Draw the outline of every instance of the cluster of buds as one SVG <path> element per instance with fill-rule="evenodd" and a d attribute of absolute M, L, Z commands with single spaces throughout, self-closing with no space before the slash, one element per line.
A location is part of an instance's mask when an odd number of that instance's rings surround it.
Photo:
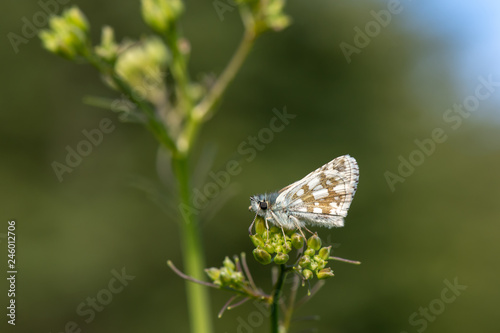
<path fill-rule="evenodd" d="M 229 287 L 233 289 L 240 290 L 244 288 L 247 284 L 243 272 L 239 269 L 237 269 L 237 264 L 239 264 L 238 256 L 234 258 L 235 262 L 233 262 L 230 258 L 226 256 L 223 262 L 223 266 L 219 268 L 214 267 L 205 269 L 205 271 L 214 284 L 220 287 Z"/>
<path fill-rule="evenodd" d="M 286 264 L 289 259 L 288 253 L 292 250 L 292 246 L 296 248 L 301 248 L 303 244 L 299 245 L 297 241 L 293 242 L 291 238 L 296 239 L 295 235 L 291 236 L 283 233 L 282 230 L 274 226 L 267 230 L 263 217 L 258 216 L 255 223 L 256 234 L 249 236 L 256 247 L 253 251 L 253 254 L 256 260 L 260 263 L 266 265 L 272 262 L 276 264 Z"/>
<path fill-rule="evenodd" d="M 327 247 L 321 247 L 322 243 L 320 238 L 315 234 L 308 239 L 307 244 L 307 248 L 299 260 L 298 265 L 294 266 L 294 270 L 302 275 L 306 280 L 311 279 L 315 274 L 318 279 L 324 279 L 335 276 L 330 267 L 326 267 L 330 256 L 331 246 Z"/>
<path fill-rule="evenodd" d="M 249 236 L 256 248 L 252 251 L 256 260 L 260 263 L 266 265 L 272 262 L 279 265 L 286 264 L 289 260 L 289 253 L 293 248 L 300 250 L 304 248 L 304 237 L 299 233 L 295 231 L 284 232 L 280 229 L 274 226 L 268 230 L 262 217 L 258 216 L 255 223 L 255 234 Z M 318 279 L 324 279 L 334 276 L 333 271 L 327 265 L 330 254 L 331 247 L 322 247 L 321 239 L 315 234 L 307 240 L 307 246 L 304 252 L 299 258 L 297 263 L 293 266 L 293 270 L 301 275 L 306 280 L 310 280 L 315 274 Z"/>
<path fill-rule="evenodd" d="M 40 32 L 40 37 L 45 48 L 54 53 L 69 59 L 73 59 L 79 56 L 85 57 L 89 52 L 90 45 L 89 32 L 90 28 L 87 20 L 83 13 L 76 7 L 71 7 L 63 12 L 61 16 L 51 16 L 49 24 L 51 28 Z"/>

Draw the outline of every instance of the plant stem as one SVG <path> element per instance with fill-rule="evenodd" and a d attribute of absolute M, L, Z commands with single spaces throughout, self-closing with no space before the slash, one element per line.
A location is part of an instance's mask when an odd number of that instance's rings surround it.
<path fill-rule="evenodd" d="M 201 232 L 198 221 L 192 212 L 185 212 L 182 214 L 183 220 L 180 229 L 184 268 L 186 274 L 196 279 L 205 280 L 204 267 L 204 254 L 203 250 Z M 208 289 L 204 286 L 194 283 L 186 282 L 187 294 L 187 298 L 192 332 L 201 333 L 212 333 L 212 324 Z M 190 196 L 191 191 L 190 186 L 188 162 L 187 156 L 173 155 L 173 168 L 178 182 L 181 204 L 185 207 L 191 207 Z"/>
<path fill-rule="evenodd" d="M 279 304 L 283 285 L 288 271 L 284 265 L 280 265 L 280 269 L 279 276 L 273 291 L 271 307 L 271 333 L 279 333 L 280 328 L 279 321 Z"/>

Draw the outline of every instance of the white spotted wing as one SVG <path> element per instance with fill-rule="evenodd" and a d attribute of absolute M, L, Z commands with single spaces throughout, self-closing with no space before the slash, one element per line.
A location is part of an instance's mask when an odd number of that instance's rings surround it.
<path fill-rule="evenodd" d="M 347 214 L 357 188 L 359 177 L 359 171 L 357 163 L 355 159 L 347 154 L 336 158 L 314 171 L 310 173 L 302 179 L 280 190 L 276 202 L 276 207 L 282 208 L 287 216 L 300 225 L 305 225 L 309 224 L 327 227 L 340 227 L 344 225 L 344 218 Z"/>

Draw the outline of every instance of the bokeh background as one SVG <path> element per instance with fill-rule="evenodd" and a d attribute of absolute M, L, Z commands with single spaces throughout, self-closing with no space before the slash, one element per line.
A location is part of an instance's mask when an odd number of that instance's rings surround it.
<path fill-rule="evenodd" d="M 250 195 L 281 188 L 339 155 L 350 154 L 358 160 L 361 180 L 344 229 L 320 229 L 320 235 L 334 245 L 336 255 L 362 261 L 362 266 L 334 263 L 335 275 L 315 298 L 297 311 L 297 316 L 320 315 L 319 322 L 296 323 L 295 331 L 312 327 L 321 332 L 498 332 L 499 266 L 500 128 L 500 91 L 496 91 L 454 130 L 443 118 L 446 111 L 475 93 L 479 76 L 500 82 L 500 6 L 496 0 L 464 1 L 401 1 L 402 11 L 347 63 L 339 45 L 344 42 L 354 45 L 355 27 L 363 29 L 373 18 L 369 11 L 387 9 L 387 1 L 290 1 L 286 9 L 294 23 L 282 33 L 269 33 L 259 39 L 215 116 L 203 129 L 193 165 L 216 172 L 223 169 L 227 161 L 238 157 L 237 146 L 269 125 L 273 108 L 286 109 L 297 117 L 231 179 L 231 184 L 203 213 L 203 234 L 207 266 L 219 266 L 224 256 L 253 250 L 246 231 L 253 217 L 247 210 Z M 16 332 L 63 332 L 68 321 L 75 321 L 84 332 L 189 332 L 184 282 L 164 264 L 168 258 L 182 268 L 174 199 L 166 195 L 163 206 L 155 193 L 160 183 L 156 171 L 157 143 L 140 125 L 120 123 L 115 114 L 82 103 L 84 96 L 119 97 L 105 87 L 93 69 L 57 58 L 42 49 L 38 38 L 32 38 L 15 53 L 6 36 L 10 32 L 20 34 L 23 16 L 29 18 L 41 9 L 35 2 L 2 2 L 0 147 L 1 213 L 0 242 L 2 271 L 6 271 L 6 244 L 7 220 L 17 219 L 18 305 L 16 328 L 7 327 L 4 313 L 1 326 Z M 192 47 L 191 77 L 221 72 L 240 39 L 242 28 L 237 10 L 225 12 L 222 21 L 210 1 L 188 0 L 182 28 Z M 139 13 L 139 1 L 86 1 L 72 1 L 88 15 L 96 41 L 104 24 L 113 25 L 120 39 L 126 36 L 137 38 L 148 31 Z M 94 129 L 103 118 L 111 119 L 116 129 L 60 183 L 50 164 L 65 159 L 67 145 L 73 147 L 84 138 L 81 131 Z M 428 139 L 435 128 L 443 128 L 448 138 L 392 191 L 386 180 L 387 171 L 397 174 L 401 156 L 407 159 L 417 147 L 414 141 Z M 114 269 L 136 277 L 88 324 L 76 312 L 78 305 L 108 286 Z M 250 303 L 215 318 L 230 294 L 212 290 L 212 309 L 216 332 L 246 332 L 239 322 L 257 309 Z M 440 299 L 447 279 L 468 287 L 424 326 L 409 323 L 410 316 Z M 257 265 L 250 255 L 250 266 L 261 286 L 270 290 L 270 268 Z M 6 307 L 6 279 L 0 279 L 2 309 Z M 251 332 L 268 332 L 267 320 Z"/>

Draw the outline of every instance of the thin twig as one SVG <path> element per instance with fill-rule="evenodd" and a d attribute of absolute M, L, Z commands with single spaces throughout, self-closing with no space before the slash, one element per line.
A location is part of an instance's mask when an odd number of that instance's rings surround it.
<path fill-rule="evenodd" d="M 344 262 L 357 265 L 361 264 L 361 262 L 360 261 L 356 261 L 342 258 L 338 257 L 330 257 L 327 259 L 334 260 Z"/>
<path fill-rule="evenodd" d="M 226 309 L 229 309 L 229 305 L 237 298 L 240 296 L 238 295 L 234 295 L 227 301 L 219 312 L 218 314 L 218 318 L 221 318 L 223 314 Z"/>
<path fill-rule="evenodd" d="M 229 310 L 233 309 L 245 303 L 249 300 L 251 299 L 248 297 L 246 298 L 245 298 L 239 302 L 232 305 L 228 307 L 228 311 Z"/>
<path fill-rule="evenodd" d="M 258 290 L 257 286 L 255 285 L 254 281 L 247 264 L 246 257 L 246 253 L 244 252 L 242 252 L 240 256 L 241 256 L 241 263 L 246 276 L 253 290 Z"/>
<path fill-rule="evenodd" d="M 203 285 L 215 288 L 220 289 L 220 287 L 212 283 L 211 283 L 204 281 L 199 280 L 187 275 L 182 272 L 177 268 L 175 266 L 169 259 L 166 264 L 178 275 L 182 278 L 189 281 Z"/>

